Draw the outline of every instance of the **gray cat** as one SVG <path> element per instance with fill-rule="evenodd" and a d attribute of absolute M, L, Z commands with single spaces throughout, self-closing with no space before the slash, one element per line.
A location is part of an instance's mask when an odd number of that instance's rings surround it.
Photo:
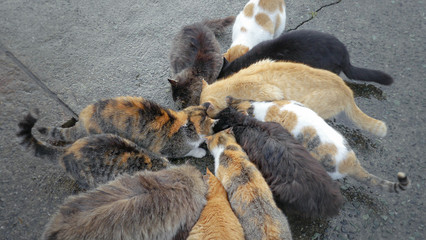
<path fill-rule="evenodd" d="M 172 72 L 172 78 L 168 80 L 171 85 L 173 99 L 180 108 L 184 108 L 193 105 L 198 105 L 201 92 L 202 84 L 203 79 L 209 83 L 215 82 L 224 63 L 224 59 L 221 53 L 220 46 L 214 35 L 224 31 L 224 28 L 232 24 L 235 20 L 234 15 L 223 19 L 208 20 L 183 27 L 174 38 L 170 55 L 170 60 Z"/>

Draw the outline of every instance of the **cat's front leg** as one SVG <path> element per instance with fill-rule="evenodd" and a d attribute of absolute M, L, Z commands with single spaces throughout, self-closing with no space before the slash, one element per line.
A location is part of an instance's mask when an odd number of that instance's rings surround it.
<path fill-rule="evenodd" d="M 193 149 L 185 155 L 185 157 L 187 156 L 191 156 L 197 158 L 201 158 L 205 156 L 207 151 L 202 148 L 195 148 Z"/>

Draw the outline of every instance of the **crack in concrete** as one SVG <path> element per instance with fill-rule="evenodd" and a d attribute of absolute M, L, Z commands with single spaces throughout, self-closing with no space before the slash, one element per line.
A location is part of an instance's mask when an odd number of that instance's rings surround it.
<path fill-rule="evenodd" d="M 64 102 L 58 97 L 56 93 L 49 89 L 41 80 L 18 59 L 15 57 L 13 53 L 8 50 L 0 43 L 0 50 L 5 53 L 6 56 L 8 57 L 23 71 L 38 85 L 40 86 L 47 95 L 59 103 L 68 113 L 72 115 L 72 117 L 78 120 L 78 115 Z"/>
<path fill-rule="evenodd" d="M 311 12 L 311 17 L 309 19 L 305 20 L 298 25 L 294 28 L 288 30 L 288 32 L 292 31 L 297 29 L 306 23 L 312 20 L 317 16 L 318 12 L 327 7 L 329 7 L 337 4 L 341 2 L 343 0 L 338 0 L 335 2 L 333 2 L 322 6 L 313 12 Z"/>

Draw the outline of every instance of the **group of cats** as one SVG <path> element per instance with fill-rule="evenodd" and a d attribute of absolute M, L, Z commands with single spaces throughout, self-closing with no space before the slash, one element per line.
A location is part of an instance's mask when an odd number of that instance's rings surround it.
<path fill-rule="evenodd" d="M 370 186 L 376 186 L 393 193 L 408 188 L 409 180 L 403 172 L 398 173 L 398 183 L 384 180 L 367 172 L 360 164 L 344 137 L 324 121 L 343 111 L 359 127 L 381 137 L 386 136 L 386 124 L 368 116 L 355 105 L 352 91 L 337 74 L 343 71 L 348 78 L 390 85 L 393 80 L 389 75 L 379 71 L 353 67 L 350 63 L 349 55 L 343 43 L 331 35 L 314 31 L 302 30 L 285 33 L 286 9 L 284 0 L 250 0 L 236 17 L 205 21 L 186 26 L 175 36 L 170 57 L 173 76 L 170 80 L 174 102 L 183 110 L 177 111 L 165 108 L 148 99 L 127 96 L 101 100 L 83 109 L 75 126 L 69 128 L 53 127 L 41 127 L 37 130 L 47 138 L 46 142 L 36 139 L 32 132 L 38 116 L 38 111 L 29 112 L 20 123 L 18 135 L 26 146 L 34 151 L 35 155 L 57 161 L 85 192 L 68 198 L 46 227 L 42 239 L 293 239 L 286 217 L 281 209 L 307 217 L 327 217 L 337 215 L 343 202 L 338 183 L 333 180 L 350 176 Z M 214 158 L 214 174 L 209 171 L 203 177 L 199 170 L 187 163 L 179 166 L 171 164 L 168 159 L 190 156 L 201 158 L 206 155 L 206 150 L 199 146 L 203 141 Z M 232 46 L 223 56 L 215 36 L 233 23 Z"/>

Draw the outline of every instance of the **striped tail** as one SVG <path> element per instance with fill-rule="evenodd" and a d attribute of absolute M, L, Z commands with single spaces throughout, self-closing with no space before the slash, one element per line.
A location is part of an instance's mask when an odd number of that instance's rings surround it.
<path fill-rule="evenodd" d="M 367 115 L 358 107 L 353 99 L 352 99 L 351 103 L 346 107 L 345 112 L 348 117 L 349 118 L 360 128 L 369 132 L 377 136 L 382 137 L 386 136 L 387 132 L 387 128 L 386 124 L 382 121 L 373 118 Z"/>
<path fill-rule="evenodd" d="M 367 172 L 366 170 L 361 167 L 362 168 L 360 173 L 352 175 L 352 177 L 353 177 L 359 181 L 364 183 L 370 186 L 374 186 L 378 187 L 383 190 L 387 190 L 389 192 L 394 193 L 398 193 L 401 189 L 401 191 L 405 191 L 407 189 L 410 184 L 410 182 L 408 178 L 405 173 L 401 172 L 398 172 L 397 176 L 398 182 L 393 182 L 386 180 L 385 180 Z"/>
<path fill-rule="evenodd" d="M 28 149 L 32 149 L 35 156 L 43 158 L 47 158 L 56 164 L 58 156 L 64 152 L 63 148 L 54 146 L 40 141 L 35 138 L 32 133 L 32 129 L 37 121 L 37 118 L 30 113 L 28 113 L 24 118 L 24 119 L 20 121 L 18 125 L 19 129 L 16 135 L 22 140 L 20 144 L 24 146 Z M 34 111 L 35 115 L 38 115 L 38 111 L 37 109 Z"/>

